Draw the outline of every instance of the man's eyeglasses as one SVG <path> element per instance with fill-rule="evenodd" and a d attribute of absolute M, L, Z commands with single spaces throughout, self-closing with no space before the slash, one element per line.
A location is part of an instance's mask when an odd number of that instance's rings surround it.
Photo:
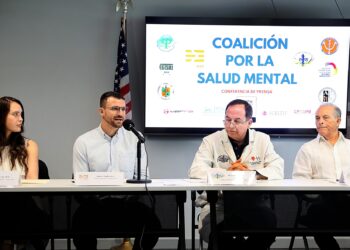
<path fill-rule="evenodd" d="M 247 120 L 235 119 L 225 118 L 223 121 L 223 123 L 227 126 L 234 125 L 232 126 L 237 125 L 241 125 L 247 122 Z"/>
<path fill-rule="evenodd" d="M 126 107 L 113 106 L 112 107 L 108 107 L 104 108 L 112 111 L 118 111 L 121 112 L 119 111 L 125 112 L 126 111 Z"/>

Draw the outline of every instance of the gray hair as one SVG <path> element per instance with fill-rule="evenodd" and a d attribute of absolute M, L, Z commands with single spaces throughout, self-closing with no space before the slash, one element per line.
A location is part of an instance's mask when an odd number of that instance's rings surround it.
<path fill-rule="evenodd" d="M 334 113 L 335 117 L 340 118 L 341 118 L 341 112 L 340 108 L 336 105 L 331 103 L 324 103 L 319 106 L 321 107 L 327 107 L 325 106 L 333 107 L 334 109 Z"/>

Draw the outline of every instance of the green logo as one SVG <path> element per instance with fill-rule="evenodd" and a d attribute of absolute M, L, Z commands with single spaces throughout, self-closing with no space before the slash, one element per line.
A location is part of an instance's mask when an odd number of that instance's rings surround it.
<path fill-rule="evenodd" d="M 169 35 L 164 35 L 159 39 L 158 39 L 157 43 L 157 47 L 162 51 L 171 51 L 174 47 L 174 39 Z"/>

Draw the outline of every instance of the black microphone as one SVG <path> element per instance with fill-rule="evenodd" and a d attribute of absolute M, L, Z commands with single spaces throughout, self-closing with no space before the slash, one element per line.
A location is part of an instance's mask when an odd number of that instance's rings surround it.
<path fill-rule="evenodd" d="M 141 179 L 141 144 L 145 142 L 145 141 L 144 137 L 133 127 L 135 126 L 132 120 L 128 119 L 127 119 L 123 121 L 123 126 L 126 130 L 131 131 L 136 135 L 139 141 L 138 140 L 137 147 L 137 179 L 129 179 L 128 178 L 127 183 L 149 183 L 152 181 L 148 179 Z"/>
<path fill-rule="evenodd" d="M 132 120 L 128 119 L 126 119 L 125 121 L 124 119 L 123 126 L 126 130 L 131 131 L 135 134 L 141 143 L 144 143 L 145 142 L 145 138 L 134 128 L 135 126 L 134 122 Z"/>

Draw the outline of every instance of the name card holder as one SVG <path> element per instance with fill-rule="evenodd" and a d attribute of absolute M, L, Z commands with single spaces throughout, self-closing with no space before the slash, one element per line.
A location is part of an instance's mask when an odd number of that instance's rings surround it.
<path fill-rule="evenodd" d="M 18 172 L 14 171 L 0 171 L 0 186 L 5 187 L 12 187 L 19 186 L 20 184 L 20 175 Z"/>
<path fill-rule="evenodd" d="M 251 185 L 256 184 L 256 172 L 254 171 L 228 171 L 223 169 L 217 168 L 213 168 L 208 171 L 207 180 L 208 184 L 217 185 Z"/>
<path fill-rule="evenodd" d="M 89 185 L 93 186 L 110 185 L 121 185 L 125 183 L 125 179 L 124 174 L 123 172 L 78 172 L 74 174 L 75 185 Z"/>

